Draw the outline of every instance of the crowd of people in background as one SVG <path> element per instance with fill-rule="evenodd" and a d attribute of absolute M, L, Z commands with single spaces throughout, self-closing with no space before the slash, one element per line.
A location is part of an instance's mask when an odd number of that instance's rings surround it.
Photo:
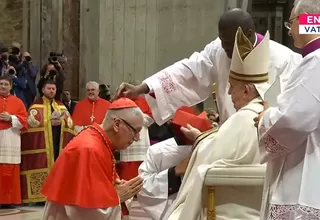
<path fill-rule="evenodd" d="M 23 102 L 27 109 L 33 101 L 36 96 L 36 77 L 38 73 L 38 69 L 32 62 L 32 58 L 30 52 L 21 52 L 20 47 L 21 47 L 19 43 L 13 42 L 10 48 L 3 46 L 5 45 L 0 45 L 0 67 L 1 73 L 0 71 L 1 76 L 8 75 L 12 78 L 13 84 L 12 90 L 10 92 L 16 96 L 23 101 Z"/>
<path fill-rule="evenodd" d="M 66 78 L 63 65 L 65 58 L 62 53 L 51 52 L 48 57 L 48 61 L 44 66 L 40 68 L 33 63 L 31 54 L 27 51 L 21 51 L 21 45 L 17 42 L 13 42 L 10 47 L 0 44 L 0 76 L 9 75 L 13 82 L 13 85 L 10 93 L 22 100 L 26 108 L 28 109 L 38 94 L 40 97 L 43 96 L 42 87 L 43 83 L 48 80 L 52 80 L 56 83 L 57 89 L 55 99 L 64 102 L 71 114 L 76 102 L 71 101 L 71 95 L 69 91 L 64 89 L 64 83 Z M 99 97 L 109 101 L 111 100 L 110 85 L 101 84 L 99 87 Z M 38 74 L 40 73 L 38 83 L 37 80 Z"/>

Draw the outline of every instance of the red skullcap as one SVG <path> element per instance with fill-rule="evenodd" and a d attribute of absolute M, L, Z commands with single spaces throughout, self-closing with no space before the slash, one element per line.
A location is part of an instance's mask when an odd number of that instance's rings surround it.
<path fill-rule="evenodd" d="M 120 98 L 112 102 L 109 108 L 109 109 L 113 110 L 116 109 L 131 108 L 138 107 L 135 102 L 130 99 L 126 98 Z"/>

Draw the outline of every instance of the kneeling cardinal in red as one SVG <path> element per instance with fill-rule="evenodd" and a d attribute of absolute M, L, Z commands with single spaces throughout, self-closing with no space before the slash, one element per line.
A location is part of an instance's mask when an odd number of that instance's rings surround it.
<path fill-rule="evenodd" d="M 139 140 L 139 133 L 143 125 L 143 118 L 142 113 L 134 102 L 124 97 L 113 102 L 107 112 L 102 124 L 94 124 L 85 129 L 68 144 L 55 163 L 42 189 L 42 193 L 47 199 L 47 201 L 44 212 L 43 220 L 120 220 L 122 203 L 137 193 L 142 188 L 142 179 L 137 177 L 127 181 L 119 179 L 115 169 L 115 161 L 112 152 L 115 149 L 119 150 L 124 149 L 131 145 L 134 141 Z"/>

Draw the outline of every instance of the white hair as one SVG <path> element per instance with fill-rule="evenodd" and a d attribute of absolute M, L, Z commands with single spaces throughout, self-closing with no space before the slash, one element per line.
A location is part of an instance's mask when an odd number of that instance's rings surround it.
<path fill-rule="evenodd" d="M 92 85 L 93 86 L 97 88 L 98 90 L 99 88 L 99 83 L 98 83 L 95 81 L 89 81 L 88 83 L 87 81 L 86 88 L 87 90 L 88 86 Z"/>
<path fill-rule="evenodd" d="M 130 119 L 132 117 L 136 117 L 143 116 L 143 114 L 139 107 L 133 107 L 131 108 L 127 108 L 117 109 L 113 110 L 113 109 L 107 111 L 105 118 L 108 119 L 112 119 L 117 117 L 119 118 L 126 119 Z"/>
<path fill-rule="evenodd" d="M 320 1 L 318 0 L 295 0 L 294 5 L 295 9 L 294 13 L 298 15 L 301 14 L 305 13 L 312 14 L 320 14 Z"/>

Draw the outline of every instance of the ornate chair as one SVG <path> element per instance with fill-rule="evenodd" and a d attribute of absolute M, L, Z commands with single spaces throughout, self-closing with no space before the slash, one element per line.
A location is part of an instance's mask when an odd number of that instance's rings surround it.
<path fill-rule="evenodd" d="M 261 166 L 257 165 L 258 166 L 246 167 L 237 167 L 219 168 L 215 168 L 208 170 L 205 179 L 205 186 L 207 189 L 208 194 L 207 209 L 207 220 L 216 220 L 216 210 L 215 190 L 214 186 L 263 186 L 266 172 L 266 167 L 262 165 Z"/>

